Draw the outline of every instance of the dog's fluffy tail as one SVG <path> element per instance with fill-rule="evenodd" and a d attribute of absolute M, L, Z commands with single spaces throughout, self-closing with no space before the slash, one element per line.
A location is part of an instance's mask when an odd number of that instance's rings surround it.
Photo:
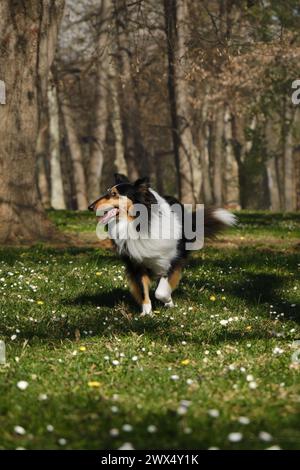
<path fill-rule="evenodd" d="M 228 211 L 224 209 L 220 208 L 216 209 L 211 208 L 205 209 L 204 214 L 204 238 L 212 238 L 227 227 L 237 225 L 237 219 L 235 215 Z"/>

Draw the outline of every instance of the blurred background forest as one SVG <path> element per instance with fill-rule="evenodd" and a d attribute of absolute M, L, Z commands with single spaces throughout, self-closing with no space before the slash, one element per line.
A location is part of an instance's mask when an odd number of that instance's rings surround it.
<path fill-rule="evenodd" d="M 178 195 L 183 202 L 201 202 L 234 209 L 269 209 L 273 211 L 294 211 L 300 209 L 300 106 L 292 103 L 293 82 L 300 78 L 300 43 L 299 32 L 300 8 L 298 0 L 70 0 L 47 1 L 50 16 L 52 7 L 61 10 L 61 18 L 57 13 L 55 33 L 48 27 L 48 56 L 51 44 L 51 34 L 59 36 L 53 51 L 54 60 L 49 60 L 49 73 L 44 73 L 45 97 L 38 102 L 39 112 L 35 167 L 39 196 L 44 208 L 83 210 L 113 182 L 113 172 L 126 173 L 131 179 L 148 175 L 156 189 L 163 194 Z M 40 1 L 29 0 L 34 6 L 38 10 Z"/>

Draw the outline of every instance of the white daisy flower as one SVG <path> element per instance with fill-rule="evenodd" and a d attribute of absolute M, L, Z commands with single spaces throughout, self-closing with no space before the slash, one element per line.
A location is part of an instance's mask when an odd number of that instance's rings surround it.
<path fill-rule="evenodd" d="M 220 414 L 219 411 L 220 410 L 214 409 L 209 409 L 207 412 L 209 415 L 210 416 L 214 418 L 218 418 Z"/>
<path fill-rule="evenodd" d="M 239 432 L 233 432 L 228 435 L 228 440 L 231 442 L 240 442 L 243 438 L 243 434 Z"/>
<path fill-rule="evenodd" d="M 263 431 L 262 430 L 259 434 L 259 439 L 265 442 L 269 442 L 273 439 L 270 433 Z"/>
<path fill-rule="evenodd" d="M 120 448 L 119 446 L 118 450 L 134 450 L 134 449 L 133 445 L 129 442 L 124 443 Z"/>
<path fill-rule="evenodd" d="M 133 428 L 132 425 L 128 424 L 124 424 L 122 427 L 123 431 L 127 432 L 131 432 Z"/>
<path fill-rule="evenodd" d="M 25 428 L 19 425 L 16 425 L 14 428 L 14 432 L 19 435 L 24 435 L 26 434 L 26 430 L 24 429 Z"/>
<path fill-rule="evenodd" d="M 155 433 L 157 431 L 157 427 L 154 425 L 150 425 L 147 427 L 147 431 L 151 434 Z"/>
<path fill-rule="evenodd" d="M 247 425 L 250 423 L 250 419 L 248 417 L 240 416 L 237 420 L 240 424 Z"/>
<path fill-rule="evenodd" d="M 18 382 L 17 385 L 18 388 L 23 391 L 27 389 L 28 385 L 29 385 L 27 381 L 22 380 Z"/>

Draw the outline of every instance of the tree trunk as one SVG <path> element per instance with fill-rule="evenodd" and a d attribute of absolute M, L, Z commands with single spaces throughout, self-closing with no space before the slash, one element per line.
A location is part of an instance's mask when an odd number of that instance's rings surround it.
<path fill-rule="evenodd" d="M 47 174 L 47 164 L 46 160 L 47 150 L 47 141 L 48 127 L 46 123 L 39 128 L 36 147 L 36 165 L 37 183 L 39 195 L 43 208 L 48 209 L 51 207 L 50 200 L 50 195 L 48 179 Z"/>
<path fill-rule="evenodd" d="M 62 209 L 66 209 L 64 194 L 62 174 L 61 168 L 60 147 L 59 113 L 57 91 L 56 84 L 51 80 L 48 86 L 48 101 L 49 123 L 49 140 L 50 162 L 51 188 L 51 207 L 58 210 Z"/>
<path fill-rule="evenodd" d="M 128 171 L 127 168 L 127 164 L 125 158 L 124 139 L 122 126 L 121 119 L 121 113 L 119 101 L 117 77 L 116 73 L 115 66 L 113 59 L 111 59 L 109 69 L 110 73 L 109 82 L 110 95 L 112 104 L 111 117 L 111 122 L 114 134 L 115 142 L 115 168 L 118 173 L 127 175 Z"/>
<path fill-rule="evenodd" d="M 240 208 L 239 180 L 238 169 L 238 165 L 234 153 L 232 142 L 232 130 L 231 115 L 228 107 L 226 107 L 224 119 L 224 126 L 225 148 L 225 165 L 224 178 L 225 182 L 224 201 L 227 208 L 239 210 Z"/>
<path fill-rule="evenodd" d="M 175 45 L 176 17 L 176 0 L 164 0 L 165 36 L 166 34 L 168 63 L 168 89 L 171 125 L 174 159 L 176 174 L 177 195 L 180 201 L 182 194 L 181 185 L 180 162 L 180 158 L 179 149 L 180 143 L 178 129 L 177 109 L 175 85 L 175 51 L 176 43 Z"/>
<path fill-rule="evenodd" d="M 208 117 L 208 101 L 209 87 L 206 87 L 205 94 L 203 98 L 203 102 L 200 119 L 201 123 L 200 129 L 198 135 L 198 144 L 200 151 L 201 164 L 203 175 L 203 188 L 202 186 L 204 203 L 210 206 L 213 202 L 213 197 L 211 180 L 210 169 L 210 153 L 209 149 L 210 145 L 210 129 Z"/>
<path fill-rule="evenodd" d="M 122 0 L 115 1 L 116 34 L 118 67 L 121 83 L 120 95 L 121 103 L 121 115 L 124 139 L 125 157 L 127 165 L 129 179 L 134 180 L 141 176 L 147 175 L 149 170 L 148 165 L 148 154 L 143 142 L 141 127 L 141 117 L 138 90 L 138 80 L 133 78 L 131 59 L 131 49 L 130 32 L 128 28 L 130 23 L 126 2 Z"/>
<path fill-rule="evenodd" d="M 275 157 L 272 157 L 267 159 L 266 166 L 267 171 L 268 183 L 270 198 L 270 210 L 276 212 L 280 211 L 280 197 L 278 183 L 278 178 L 276 165 L 276 161 Z"/>
<path fill-rule="evenodd" d="M 295 210 L 295 196 L 294 173 L 293 150 L 293 137 L 292 133 L 293 117 L 291 110 L 287 108 L 285 118 L 286 120 L 284 124 L 285 129 L 284 136 L 284 152 L 283 156 L 284 166 L 284 207 L 285 211 L 291 211 Z"/>
<path fill-rule="evenodd" d="M 274 116 L 270 116 L 267 121 L 265 128 L 265 136 L 267 153 L 266 168 L 267 172 L 268 184 L 270 203 L 270 210 L 277 212 L 281 211 L 281 206 L 279 185 L 277 168 L 276 155 L 278 151 L 278 133 L 275 128 L 276 122 Z"/>
<path fill-rule="evenodd" d="M 179 160 L 181 183 L 181 199 L 183 203 L 194 203 L 198 202 L 202 183 L 202 173 L 200 165 L 200 155 L 194 144 L 191 127 L 188 84 L 185 75 L 185 65 L 187 58 L 188 22 L 189 24 L 188 11 L 188 6 L 186 0 L 177 0 L 177 45 L 175 59 L 175 65 L 177 117 L 178 129 L 180 145 L 179 150 Z"/>
<path fill-rule="evenodd" d="M 295 112 L 294 121 L 294 125 L 295 127 L 298 131 L 298 138 L 295 142 L 295 146 L 293 155 L 295 168 L 295 198 L 296 202 L 295 203 L 295 207 L 297 211 L 300 210 L 300 150 L 299 139 L 300 117 L 300 110 L 298 107 Z"/>
<path fill-rule="evenodd" d="M 62 109 L 68 141 L 69 143 L 71 157 L 73 168 L 75 190 L 77 205 L 78 210 L 86 210 L 88 206 L 87 194 L 86 189 L 86 181 L 83 163 L 82 153 L 76 130 L 73 119 L 71 105 L 70 107 L 69 99 L 66 93 L 63 93 L 61 96 Z"/>
<path fill-rule="evenodd" d="M 99 21 L 101 25 L 98 32 L 96 68 L 97 68 L 96 79 L 96 102 L 95 125 L 93 138 L 92 150 L 88 170 L 88 193 L 89 201 L 93 201 L 99 197 L 104 157 L 104 149 L 106 137 L 108 114 L 108 87 L 109 53 L 108 49 L 109 39 L 109 24 L 111 20 L 112 8 L 111 0 L 101 0 L 101 10 L 99 16 Z"/>
<path fill-rule="evenodd" d="M 299 146 L 294 150 L 295 170 L 296 192 L 296 210 L 299 211 L 300 209 L 300 146 Z"/>
<path fill-rule="evenodd" d="M 0 105 L 0 143 L 0 216 L 1 220 L 0 233 L 0 243 L 18 243 L 22 241 L 32 241 L 50 238 L 57 234 L 54 228 L 45 215 L 38 193 L 35 176 L 36 156 L 36 144 L 39 125 L 39 106 L 45 97 L 46 84 L 50 65 L 53 59 L 58 30 L 64 4 L 63 0 L 55 0 L 46 3 L 40 0 L 28 0 L 24 2 L 19 2 L 8 0 L 2 0 L 0 4 L 0 78 L 5 82 L 7 96 L 6 105 Z"/>
<path fill-rule="evenodd" d="M 245 164 L 246 154 L 250 152 L 252 147 L 252 142 L 247 143 L 244 131 L 246 127 L 245 122 L 244 116 L 240 115 L 239 116 L 233 111 L 231 122 L 232 144 L 236 161 L 238 165 L 239 183 L 240 195 L 240 203 L 243 210 L 247 205 L 247 198 L 248 194 L 247 189 L 248 188 L 247 173 L 245 168 Z M 257 123 L 253 118 L 250 127 L 253 131 Z"/>
<path fill-rule="evenodd" d="M 217 111 L 215 115 L 213 139 L 213 182 L 214 202 L 216 206 L 221 206 L 223 202 L 222 194 L 223 190 L 222 186 L 223 180 L 223 142 L 224 120 L 224 110 L 223 106 L 219 106 Z"/>

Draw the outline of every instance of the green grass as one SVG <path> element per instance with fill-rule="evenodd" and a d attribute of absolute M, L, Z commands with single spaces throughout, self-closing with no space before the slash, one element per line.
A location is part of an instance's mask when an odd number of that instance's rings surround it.
<path fill-rule="evenodd" d="M 44 246 L 10 249 L 3 247 L 0 252 L 0 278 L 1 312 L 0 339 L 6 340 L 7 364 L 0 366 L 0 449 L 13 449 L 21 447 L 28 449 L 94 449 L 117 448 L 129 441 L 134 447 L 159 449 L 180 448 L 206 449 L 214 445 L 222 449 L 264 449 L 273 445 L 286 449 L 300 449 L 299 402 L 299 367 L 293 355 L 300 347 L 296 342 L 300 337 L 299 319 L 300 287 L 299 279 L 300 259 L 299 248 L 300 216 L 247 212 L 240 214 L 241 226 L 223 235 L 218 243 L 206 247 L 201 252 L 194 254 L 174 299 L 177 305 L 173 310 L 167 310 L 155 303 L 155 317 L 141 318 L 128 293 L 123 266 L 113 252 L 101 250 L 98 246 L 56 248 Z M 93 232 L 95 223 L 88 213 L 51 212 L 50 217 L 66 232 Z M 239 431 L 244 436 L 238 444 L 230 442 L 228 434 Z M 262 430 L 273 436 L 270 442 L 263 441 L 258 435 Z M 29 383 L 27 389 L 21 392 L 16 385 L 21 379 Z M 23 426 L 25 435 L 15 433 L 15 426 Z M 218 410 L 220 416 L 213 418 L 208 412 L 212 409 Z M 239 422 L 241 415 L 251 422 L 246 425 Z M 119 429 L 118 437 L 111 436 L 111 429 Z M 189 406 L 181 406 L 182 399 L 188 401 Z M 221 320 L 229 320 L 225 326 Z"/>

